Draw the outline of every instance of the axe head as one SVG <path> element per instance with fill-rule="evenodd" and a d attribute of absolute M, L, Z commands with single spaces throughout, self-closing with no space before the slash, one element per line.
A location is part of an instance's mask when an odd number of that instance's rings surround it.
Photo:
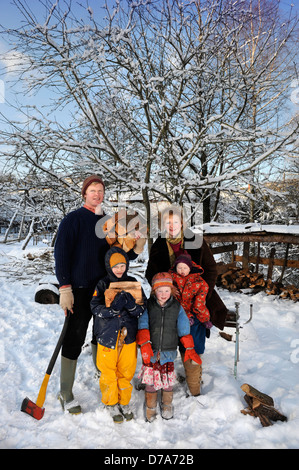
<path fill-rule="evenodd" d="M 33 402 L 27 397 L 22 401 L 21 411 L 22 411 L 28 414 L 34 418 L 38 420 L 39 420 L 43 417 L 45 410 L 45 409 L 40 407 Z"/>

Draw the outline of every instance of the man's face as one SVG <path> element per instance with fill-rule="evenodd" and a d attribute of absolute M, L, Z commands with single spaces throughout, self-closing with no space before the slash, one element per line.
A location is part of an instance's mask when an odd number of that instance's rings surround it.
<path fill-rule="evenodd" d="M 102 184 L 100 183 L 93 183 L 88 186 L 88 187 L 85 193 L 85 204 L 90 207 L 94 208 L 94 209 L 103 202 L 104 194 L 104 188 Z"/>

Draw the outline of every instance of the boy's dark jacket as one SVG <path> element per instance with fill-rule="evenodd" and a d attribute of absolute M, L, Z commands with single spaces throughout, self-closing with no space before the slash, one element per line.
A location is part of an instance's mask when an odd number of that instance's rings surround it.
<path fill-rule="evenodd" d="M 98 282 L 94 295 L 91 301 L 91 309 L 94 316 L 94 333 L 98 342 L 102 345 L 115 350 L 118 333 L 124 325 L 127 329 L 127 335 L 125 341 L 126 345 L 135 341 L 138 328 L 138 319 L 142 314 L 146 306 L 146 298 L 143 292 L 144 305 L 140 305 L 136 304 L 136 308 L 130 311 L 124 307 L 117 315 L 112 307 L 106 307 L 104 294 L 111 282 L 132 281 L 137 281 L 133 276 L 128 276 L 127 272 L 129 267 L 129 259 L 127 255 L 121 248 L 113 247 L 105 254 L 105 264 L 107 275 Z M 121 253 L 126 259 L 126 270 L 121 278 L 117 278 L 113 273 L 109 262 L 111 255 L 117 252 Z"/>

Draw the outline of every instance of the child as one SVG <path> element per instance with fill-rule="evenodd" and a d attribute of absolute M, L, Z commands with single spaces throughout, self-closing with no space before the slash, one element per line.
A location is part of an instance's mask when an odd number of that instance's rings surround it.
<path fill-rule="evenodd" d="M 203 269 L 192 260 L 189 254 L 184 254 L 177 257 L 173 267 L 170 271 L 174 284 L 177 290 L 176 297 L 184 309 L 189 319 L 195 350 L 199 355 L 203 354 L 205 348 L 206 328 L 211 328 L 210 318 L 210 314 L 205 302 L 208 291 L 208 285 L 201 276 Z M 191 394 L 195 396 L 200 394 L 200 390 L 202 373 L 202 365 L 194 364 L 190 361 L 183 361 L 186 375 L 187 384 Z M 180 344 L 180 351 L 183 359 L 185 353 L 184 349 Z"/>
<path fill-rule="evenodd" d="M 202 363 L 200 357 L 196 354 L 192 337 L 190 333 L 190 324 L 184 310 L 179 303 L 173 296 L 174 291 L 172 279 L 170 273 L 158 273 L 153 277 L 151 298 L 147 301 L 147 308 L 138 321 L 138 327 L 137 342 L 140 346 L 143 360 L 143 365 L 138 378 L 142 377 L 142 382 L 146 384 L 145 391 L 146 415 L 146 420 L 151 422 L 156 416 L 157 394 L 159 389 L 162 389 L 162 418 L 169 419 L 173 417 L 173 409 L 172 405 L 173 395 L 173 386 L 175 378 L 174 367 L 174 362 L 177 352 L 177 347 L 179 339 L 186 349 L 185 360 L 192 359 L 198 364 Z"/>
<path fill-rule="evenodd" d="M 143 313 L 145 306 L 137 304 L 133 296 L 128 292 L 122 291 L 117 294 L 108 308 L 105 303 L 105 291 L 109 288 L 110 282 L 129 281 L 137 281 L 132 277 L 127 275 L 129 264 L 128 256 L 121 248 L 113 247 L 106 253 L 105 260 L 107 275 L 98 282 L 91 304 L 91 309 L 94 316 L 94 331 L 97 341 L 97 366 L 101 372 L 100 381 L 100 387 L 102 395 L 102 401 L 110 412 L 114 422 L 119 423 L 124 419 L 129 420 L 133 418 L 133 414 L 129 406 L 132 390 L 131 381 L 135 373 L 137 362 L 137 354 L 136 335 L 138 328 L 138 317 Z M 125 327 L 127 332 L 121 351 L 117 346 L 121 330 Z M 143 293 L 143 302 L 146 300 Z"/>

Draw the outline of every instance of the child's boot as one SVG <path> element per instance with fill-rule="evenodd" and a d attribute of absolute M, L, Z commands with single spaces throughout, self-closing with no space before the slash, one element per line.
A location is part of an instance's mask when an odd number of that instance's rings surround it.
<path fill-rule="evenodd" d="M 124 419 L 124 418 L 119 408 L 118 404 L 114 404 L 116 405 L 106 405 L 107 410 L 109 411 L 110 415 L 115 423 L 122 423 Z"/>
<path fill-rule="evenodd" d="M 120 410 L 126 421 L 128 421 L 132 420 L 134 416 L 132 411 L 129 405 L 119 405 Z"/>
<path fill-rule="evenodd" d="M 202 365 L 198 364 L 191 360 L 188 360 L 184 362 L 184 366 L 186 375 L 186 381 L 190 392 L 192 396 L 196 396 L 200 395 L 201 387 L 202 369 Z"/>
<path fill-rule="evenodd" d="M 152 422 L 156 417 L 156 416 L 157 396 L 158 392 L 149 392 L 145 391 L 145 395 L 146 413 L 146 421 Z"/>
<path fill-rule="evenodd" d="M 162 418 L 167 419 L 167 420 L 173 418 L 173 407 L 172 403 L 173 399 L 173 391 L 168 391 L 162 390 L 162 395 L 161 412 Z"/>

